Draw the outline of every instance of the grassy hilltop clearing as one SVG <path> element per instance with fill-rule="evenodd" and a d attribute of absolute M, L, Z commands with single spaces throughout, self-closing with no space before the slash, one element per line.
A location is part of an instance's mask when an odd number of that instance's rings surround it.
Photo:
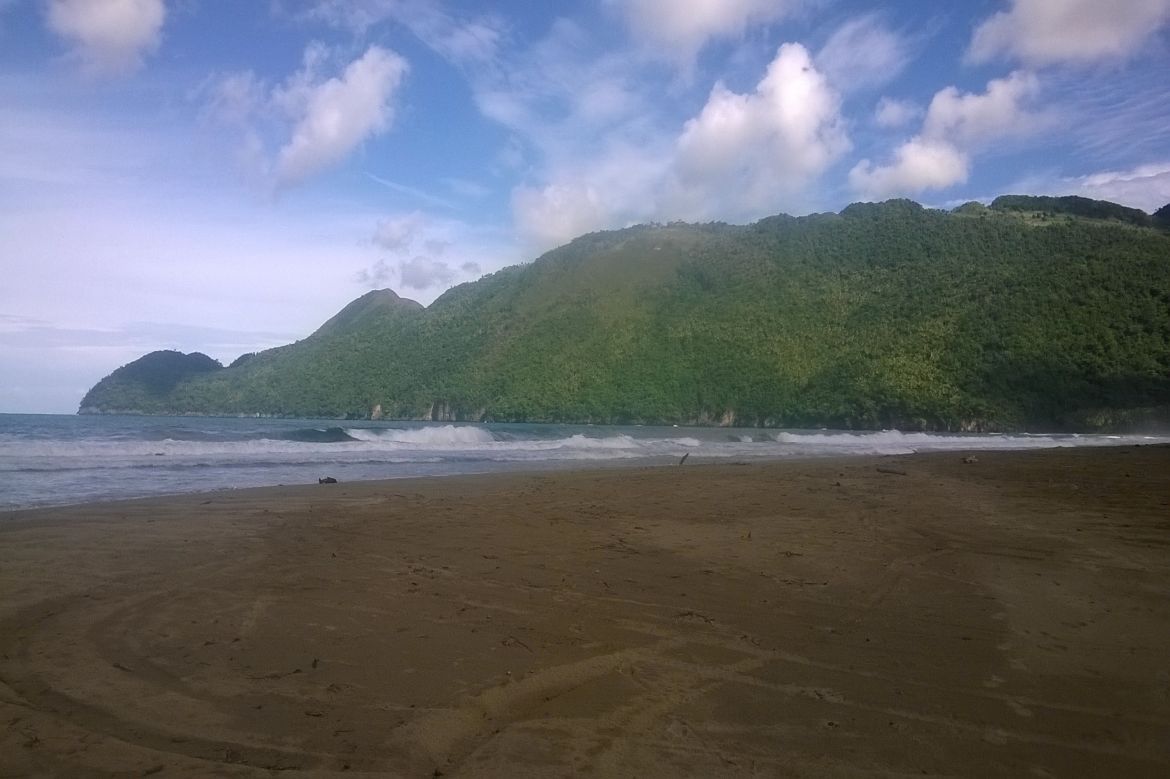
<path fill-rule="evenodd" d="M 239 358 L 227 369 L 202 355 L 159 351 L 115 371 L 92 389 L 81 403 L 81 413 L 222 414 L 459 420 L 671 423 L 948 430 L 1045 429 L 1142 429 L 1170 421 L 1170 206 L 1153 214 L 1084 198 L 1004 196 L 987 207 L 973 202 L 948 213 L 903 200 L 851 205 L 838 214 L 769 217 L 751 225 L 648 225 L 586 235 L 537 259 L 452 289 L 426 308 L 384 289 L 360 297 L 302 342 Z"/>

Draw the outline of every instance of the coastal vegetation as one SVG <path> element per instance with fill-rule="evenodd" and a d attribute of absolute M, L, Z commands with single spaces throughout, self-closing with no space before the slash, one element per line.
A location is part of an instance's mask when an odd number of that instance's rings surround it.
<path fill-rule="evenodd" d="M 839 213 L 769 217 L 750 225 L 660 223 L 585 235 L 535 260 L 453 288 L 426 308 L 384 289 L 361 296 L 304 341 L 240 358 L 225 369 L 205 356 L 157 352 L 119 369 L 92 388 L 80 405 L 82 413 L 214 414 L 462 420 L 712 424 L 759 426 L 960 430 L 1139 430 L 1170 422 L 1170 226 L 1166 207 L 1152 215 L 1116 204 L 1079 198 L 1002 196 L 987 206 L 973 202 L 946 213 L 905 200 L 853 204 Z"/>

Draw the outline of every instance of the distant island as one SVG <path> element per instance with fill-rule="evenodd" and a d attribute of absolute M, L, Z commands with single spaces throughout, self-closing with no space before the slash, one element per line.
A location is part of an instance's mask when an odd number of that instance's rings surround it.
<path fill-rule="evenodd" d="M 1076 197 L 1002 196 L 987 206 L 973 201 L 947 213 L 904 200 L 852 204 L 839 213 L 768 217 L 751 225 L 658 223 L 585 235 L 528 263 L 452 288 L 427 308 L 382 289 L 355 300 L 303 341 L 238 358 L 228 368 L 200 353 L 154 352 L 114 371 L 85 394 L 79 413 L 242 415 L 426 420 L 669 424 L 956 431 L 1043 430 L 1102 431 L 1141 430 L 1170 426 L 1170 204 L 1152 214 L 1108 202 Z"/>

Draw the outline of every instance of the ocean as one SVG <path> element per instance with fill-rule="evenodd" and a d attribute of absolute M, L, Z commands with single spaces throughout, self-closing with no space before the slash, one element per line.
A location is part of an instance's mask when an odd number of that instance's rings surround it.
<path fill-rule="evenodd" d="M 560 468 L 670 464 L 689 454 L 688 462 L 974 450 L 1170 443 L 1170 436 L 928 434 L 893 431 L 865 432 L 666 427 L 523 424 L 463 424 L 285 419 L 42 415 L 0 414 L 0 510 L 247 487 L 313 483 L 326 475 L 344 481 Z"/>

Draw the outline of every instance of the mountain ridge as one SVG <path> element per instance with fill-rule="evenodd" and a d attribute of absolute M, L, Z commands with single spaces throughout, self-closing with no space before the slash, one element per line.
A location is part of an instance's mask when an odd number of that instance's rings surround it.
<path fill-rule="evenodd" d="M 450 289 L 425 308 L 388 290 L 370 292 L 349 304 L 307 338 L 179 381 L 164 392 L 141 392 L 116 371 L 86 394 L 81 413 L 140 412 L 506 421 L 622 422 L 957 430 L 1058 429 L 1117 429 L 1170 422 L 1170 240 L 1159 216 L 1088 198 L 1003 196 L 988 206 L 970 203 L 945 213 L 905 200 L 852 204 L 837 214 L 768 217 L 750 225 L 644 225 L 583 235 L 535 260 Z"/>

